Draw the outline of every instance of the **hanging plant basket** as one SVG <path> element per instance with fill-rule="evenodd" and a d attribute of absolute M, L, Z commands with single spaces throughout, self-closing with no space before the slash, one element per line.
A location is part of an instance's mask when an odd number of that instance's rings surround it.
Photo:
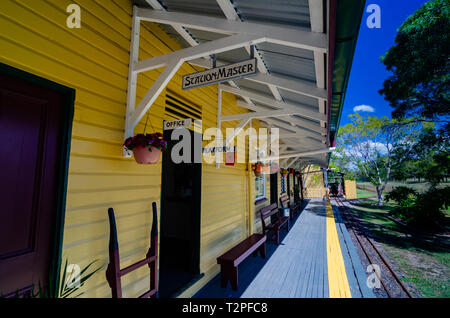
<path fill-rule="evenodd" d="M 285 169 L 281 169 L 280 172 L 283 178 L 284 178 L 289 174 L 289 170 Z"/>
<path fill-rule="evenodd" d="M 253 165 L 253 170 L 255 174 L 257 177 L 261 176 L 266 173 L 266 167 L 261 163 L 257 163 Z"/>
<path fill-rule="evenodd" d="M 167 146 L 167 142 L 162 139 L 162 133 L 154 133 L 150 134 L 138 134 L 132 137 L 127 138 L 123 146 L 128 150 L 133 151 L 134 156 L 135 160 L 138 164 L 156 164 L 159 160 L 162 151 L 166 150 Z"/>
<path fill-rule="evenodd" d="M 159 159 L 161 154 L 161 150 L 154 147 L 153 146 L 149 147 L 138 146 L 133 149 L 133 153 L 135 161 L 140 164 L 153 164 L 157 163 Z"/>

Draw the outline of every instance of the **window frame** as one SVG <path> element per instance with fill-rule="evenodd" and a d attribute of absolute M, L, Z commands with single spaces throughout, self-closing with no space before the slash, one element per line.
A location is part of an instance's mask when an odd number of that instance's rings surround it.
<path fill-rule="evenodd" d="M 266 195 L 267 195 L 266 192 L 267 188 L 266 187 L 267 180 L 266 179 L 266 175 L 261 175 L 263 176 L 255 176 L 255 201 L 257 201 L 262 200 L 267 198 Z M 256 190 L 256 185 L 258 181 L 257 180 L 258 178 L 262 178 L 263 182 L 263 194 L 260 196 L 258 196 L 258 194 Z"/>

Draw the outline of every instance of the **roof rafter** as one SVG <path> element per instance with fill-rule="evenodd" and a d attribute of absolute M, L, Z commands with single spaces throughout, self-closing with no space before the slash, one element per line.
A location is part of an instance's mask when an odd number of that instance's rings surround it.
<path fill-rule="evenodd" d="M 327 39 L 325 34 L 315 33 L 287 27 L 281 27 L 264 24 L 236 21 L 232 21 L 225 19 L 200 15 L 175 12 L 165 12 L 149 9 L 140 9 L 138 17 L 142 20 L 155 22 L 164 24 L 179 25 L 190 28 L 206 31 L 224 34 L 251 34 L 265 38 L 267 42 L 325 53 L 327 50 Z"/>

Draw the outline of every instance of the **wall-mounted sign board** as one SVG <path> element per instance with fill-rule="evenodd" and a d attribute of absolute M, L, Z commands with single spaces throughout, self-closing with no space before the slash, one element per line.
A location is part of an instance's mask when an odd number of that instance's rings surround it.
<path fill-rule="evenodd" d="M 203 148 L 203 153 L 214 153 L 219 152 L 235 153 L 236 151 L 236 146 L 228 146 L 226 147 L 217 147 Z"/>
<path fill-rule="evenodd" d="M 190 128 L 192 124 L 192 118 L 187 118 L 185 119 L 176 120 L 170 121 L 165 121 L 164 124 L 164 130 L 171 130 L 179 128 Z"/>
<path fill-rule="evenodd" d="M 251 59 L 236 63 L 222 66 L 207 70 L 190 74 L 184 75 L 182 81 L 182 89 L 185 90 L 203 86 L 207 85 L 216 84 L 222 82 L 251 76 L 256 74 L 257 70 L 256 65 L 256 58 Z"/>

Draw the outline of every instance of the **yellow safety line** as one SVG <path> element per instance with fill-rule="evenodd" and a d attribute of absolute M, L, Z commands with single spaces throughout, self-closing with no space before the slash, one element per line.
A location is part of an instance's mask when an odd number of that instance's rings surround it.
<path fill-rule="evenodd" d="M 328 273 L 329 295 L 330 298 L 351 298 L 351 293 L 346 273 L 344 261 L 340 245 L 334 217 L 331 205 L 329 201 L 327 201 L 326 208 L 326 221 L 327 253 Z"/>

